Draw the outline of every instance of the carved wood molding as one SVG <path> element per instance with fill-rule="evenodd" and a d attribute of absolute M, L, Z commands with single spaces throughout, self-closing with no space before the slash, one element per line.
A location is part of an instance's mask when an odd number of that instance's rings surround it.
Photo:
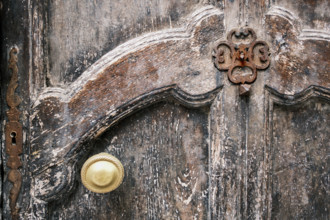
<path fill-rule="evenodd" d="M 279 92 L 273 88 L 266 86 L 265 89 L 265 122 L 264 126 L 265 132 L 265 142 L 266 144 L 264 148 L 264 162 L 267 166 L 266 167 L 264 179 L 266 188 L 265 189 L 266 200 L 264 204 L 265 213 L 267 218 L 272 218 L 272 199 L 273 185 L 272 187 L 274 171 L 273 169 L 274 161 L 273 162 L 274 155 L 273 150 L 274 140 L 274 105 L 290 107 L 298 106 L 307 102 L 313 98 L 318 98 L 324 100 L 328 104 L 330 104 L 330 88 L 326 88 L 319 86 L 311 86 L 302 91 L 302 92 L 291 95 L 284 94 Z"/>
<path fill-rule="evenodd" d="M 9 68 L 12 72 L 11 79 L 9 83 L 7 91 L 6 98 L 7 103 L 10 108 L 7 112 L 7 115 L 9 120 L 6 124 L 5 129 L 5 134 L 6 152 L 9 156 L 8 160 L 7 165 L 10 169 L 8 175 L 9 181 L 13 184 L 10 193 L 10 202 L 9 204 L 11 212 L 12 219 L 18 219 L 18 215 L 19 209 L 16 205 L 17 200 L 21 189 L 22 181 L 22 175 L 18 169 L 23 165 L 20 159 L 20 154 L 22 154 L 23 137 L 22 130 L 22 125 L 19 121 L 21 112 L 19 111 L 18 106 L 20 105 L 21 101 L 20 97 L 14 92 L 18 86 L 18 76 L 17 57 L 18 49 L 15 47 L 10 50 Z"/>
<path fill-rule="evenodd" d="M 204 28 L 203 25 L 209 26 L 211 32 L 217 32 L 222 34 L 223 30 L 223 12 L 216 8 L 210 5 L 208 5 L 197 10 L 187 17 L 184 27 L 172 28 L 146 34 L 143 35 L 128 41 L 120 45 L 103 56 L 92 65 L 76 80 L 65 89 L 58 87 L 50 87 L 43 90 L 35 101 L 34 106 L 37 106 L 44 99 L 51 97 L 57 97 L 63 101 L 68 102 L 80 93 L 89 83 L 94 81 L 112 66 L 123 60 L 128 58 L 127 56 L 135 53 L 136 52 L 141 52 L 147 48 L 158 45 L 163 43 L 167 44 L 171 42 L 178 42 L 190 40 L 195 44 L 196 38 L 202 38 L 200 31 Z M 212 27 L 218 23 L 219 27 Z M 211 24 L 202 24 L 211 21 Z M 218 35 L 217 38 L 212 39 L 212 42 L 219 37 Z M 215 33 L 211 33 L 214 37 L 215 37 Z"/>
<path fill-rule="evenodd" d="M 35 197 L 48 202 L 66 195 L 73 188 L 77 166 L 91 147 L 88 142 L 125 117 L 142 108 L 164 99 L 173 99 L 182 104 L 192 107 L 197 107 L 207 105 L 213 100 L 220 87 L 217 83 L 210 55 L 214 39 L 223 34 L 223 13 L 218 9 L 211 6 L 207 6 L 198 10 L 187 18 L 187 24 L 182 28 L 171 29 L 148 34 L 129 41 L 118 47 L 104 56 L 87 70 L 81 77 L 66 89 L 52 88 L 45 90 L 34 104 L 30 120 L 33 125 L 32 130 L 31 147 L 32 151 L 30 164 L 33 179 Z M 54 182 L 48 181 L 51 176 Z"/>
<path fill-rule="evenodd" d="M 38 183 L 38 189 L 35 193 L 36 197 L 45 201 L 51 201 L 67 195 L 74 186 L 77 170 L 77 165 L 88 153 L 90 149 L 92 141 L 103 133 L 113 125 L 130 115 L 148 106 L 164 100 L 168 100 L 172 99 L 177 102 L 185 106 L 196 108 L 210 105 L 216 97 L 219 92 L 221 87 L 215 89 L 207 93 L 198 95 L 191 95 L 182 90 L 176 85 L 171 85 L 166 87 L 160 88 L 140 96 L 126 103 L 104 118 L 99 120 L 97 124 L 80 139 L 62 159 L 55 164 L 53 164 L 45 169 L 36 170 L 34 173 L 35 179 Z M 55 181 L 54 185 L 46 185 L 50 183 L 46 181 L 51 178 Z M 41 184 L 43 183 L 48 183 L 45 185 Z"/>
<path fill-rule="evenodd" d="M 269 36 L 270 48 L 272 55 L 272 66 L 269 68 L 270 72 L 266 79 L 266 84 L 282 93 L 293 94 L 300 92 L 312 85 L 317 85 L 325 87 L 330 87 L 329 66 L 330 65 L 328 57 L 330 56 L 330 32 L 323 30 L 309 29 L 305 29 L 300 21 L 299 17 L 295 15 L 290 11 L 282 7 L 274 6 L 268 12 L 265 16 L 265 30 Z"/>
<path fill-rule="evenodd" d="M 221 38 L 225 32 L 223 21 L 223 12 L 209 5 L 200 9 L 187 18 L 187 24 L 182 28 L 165 30 L 144 35 L 129 41 L 109 52 L 94 64 L 66 89 L 56 88 L 46 88 L 34 103 L 30 120 L 33 125 L 31 144 L 32 151 L 30 164 L 35 186 L 34 191 L 36 197 L 45 201 L 51 201 L 66 196 L 74 186 L 75 175 L 77 167 L 90 148 L 89 142 L 100 135 L 114 124 L 138 110 L 161 100 L 168 99 L 173 99 L 185 105 L 196 107 L 207 105 L 214 99 L 221 85 L 217 78 L 211 55 L 215 40 Z M 277 82 L 280 86 L 275 89 L 283 93 L 294 93 L 308 86 L 306 82 L 296 83 L 296 78 L 291 78 L 292 85 L 286 85 L 279 81 L 293 71 L 290 66 L 282 64 L 287 59 L 295 58 L 297 65 L 305 66 L 306 59 L 297 57 L 292 48 L 298 45 L 302 53 L 315 44 L 319 44 L 319 39 L 299 40 L 300 32 L 296 31 L 294 25 L 287 16 L 283 16 L 272 9 L 266 16 L 265 31 L 269 33 L 270 48 L 274 54 L 271 62 L 275 65 L 265 75 L 267 85 L 275 87 Z M 280 45 L 276 43 L 278 34 L 283 35 L 283 27 L 274 27 L 274 23 L 283 24 L 290 36 L 282 41 L 290 46 L 288 50 L 283 52 Z M 318 84 L 320 80 L 313 77 L 310 83 Z M 321 85 L 329 85 L 329 79 L 321 81 Z M 327 41 L 322 40 L 321 46 L 327 45 Z M 316 58 L 311 57 L 311 62 L 317 62 Z M 47 180 L 51 177 L 55 181 L 51 183 Z M 320 72 L 324 71 L 324 67 L 319 67 Z M 304 46 L 299 46 L 302 41 Z"/>
<path fill-rule="evenodd" d="M 307 100 L 313 97 L 319 97 L 324 99 L 328 101 L 330 101 L 330 88 L 328 88 L 312 85 L 314 86 L 310 86 L 302 91 L 293 95 L 291 95 L 280 93 L 276 90 L 275 89 L 268 86 L 264 87 L 266 88 L 266 97 L 270 100 L 272 104 L 277 103 L 275 104 L 285 105 L 289 106 L 298 104 L 303 103 Z"/>

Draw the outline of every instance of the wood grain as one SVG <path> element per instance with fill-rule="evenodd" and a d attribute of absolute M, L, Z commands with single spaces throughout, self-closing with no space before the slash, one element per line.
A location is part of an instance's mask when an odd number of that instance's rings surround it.
<path fill-rule="evenodd" d="M 86 219 L 90 218 L 99 219 L 206 219 L 208 215 L 209 163 L 208 126 L 208 109 L 189 109 L 173 103 L 158 103 L 131 116 L 115 126 L 95 141 L 91 155 L 101 152 L 108 152 L 122 161 L 125 168 L 125 177 L 122 185 L 113 192 L 105 194 L 97 194 L 86 190 L 79 180 L 76 191 L 66 201 L 50 205 L 52 211 L 50 219 Z"/>
<path fill-rule="evenodd" d="M 286 218 L 299 219 L 297 218 L 320 219 L 329 219 L 329 211 L 329 187 L 327 177 L 330 171 L 327 156 L 329 153 L 330 141 L 329 137 L 330 131 L 329 125 L 330 121 L 330 103 L 321 99 L 313 98 L 300 105 L 290 107 L 274 106 L 273 121 L 273 135 L 272 152 L 273 156 L 272 173 L 272 218 L 276 218 L 281 219 Z"/>
<path fill-rule="evenodd" d="M 22 99 L 20 106 L 23 127 L 22 186 L 17 202 L 20 219 L 86 219 L 93 218 L 106 219 L 110 214 L 115 219 L 219 219 L 328 218 L 323 210 L 329 202 L 321 195 L 328 183 L 324 182 L 325 165 L 322 156 L 326 153 L 328 131 L 325 124 L 328 119 L 329 59 L 329 0 L 270 1 L 260 0 L 132 0 L 94 1 L 90 0 L 54 1 L 33 0 L 25 1 L 0 1 L 1 55 L 0 59 L 1 85 L 1 131 L 3 131 L 7 108 L 4 97 L 10 78 L 8 67 L 8 53 L 13 46 L 19 48 L 18 63 L 19 72 L 17 93 Z M 259 38 L 265 40 L 270 45 L 271 63 L 267 70 L 261 70 L 251 88 L 250 95 L 243 98 L 238 97 L 238 88 L 227 80 L 226 71 L 218 71 L 213 65 L 211 52 L 216 42 L 224 39 L 229 31 L 244 26 L 252 27 Z M 112 194 L 102 196 L 87 192 L 79 183 L 79 168 L 87 156 L 106 150 L 120 157 L 129 168 L 127 186 Z M 9 171 L 6 166 L 8 159 L 4 148 L 5 139 L 1 135 L 2 193 L 2 219 L 10 219 L 9 194 L 12 183 L 5 178 Z M 192 166 L 190 159 L 200 165 Z M 170 148 L 161 148 L 165 144 Z"/>

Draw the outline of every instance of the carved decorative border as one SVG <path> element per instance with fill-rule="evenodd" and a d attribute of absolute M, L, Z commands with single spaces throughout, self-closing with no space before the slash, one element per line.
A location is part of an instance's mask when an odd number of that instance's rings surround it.
<path fill-rule="evenodd" d="M 215 36 L 219 36 L 223 31 L 223 12 L 212 6 L 204 6 L 188 16 L 184 26 L 180 28 L 172 28 L 147 34 L 128 41 L 106 54 L 96 62 L 66 89 L 52 88 L 45 89 L 31 107 L 34 114 L 31 119 L 42 122 L 41 116 L 57 124 L 56 130 L 46 129 L 42 132 L 36 128 L 35 136 L 31 137 L 31 146 L 37 146 L 43 140 L 68 133 L 69 138 L 62 145 L 55 143 L 57 151 L 56 155 L 46 161 L 42 155 L 49 155 L 48 148 L 42 146 L 31 156 L 30 165 L 35 198 L 40 203 L 53 201 L 66 196 L 73 189 L 77 168 L 84 157 L 91 147 L 89 143 L 108 129 L 113 125 L 134 112 L 160 101 L 171 99 L 190 107 L 198 107 L 208 105 L 213 101 L 220 88 L 215 79 L 211 79 L 205 76 L 211 76 L 214 72 L 209 53 Z M 171 51 L 179 57 L 172 62 L 185 64 L 171 71 L 164 71 L 163 67 L 169 64 L 162 61 L 163 51 Z M 210 46 L 203 54 L 199 50 L 191 53 L 191 57 L 181 55 L 181 48 L 186 49 L 187 45 L 200 46 L 199 41 L 206 37 Z M 120 87 L 118 83 L 110 84 L 122 76 L 135 80 L 130 87 Z M 193 86 L 184 87 L 188 82 L 187 76 L 196 70 L 198 73 L 193 77 L 189 76 L 194 82 Z M 118 68 L 122 63 L 132 68 L 137 64 L 142 65 L 130 71 Z M 198 61 L 198 67 L 188 68 L 185 63 L 192 62 L 193 58 Z M 153 58 L 159 56 L 157 62 L 149 64 L 145 63 L 148 56 Z M 203 29 L 212 27 L 212 35 L 203 36 Z M 67 118 L 67 120 L 58 120 L 54 117 L 48 117 L 54 113 Z M 50 111 L 47 106 L 60 106 L 56 111 Z M 159 74 L 160 80 L 151 78 Z M 200 68 L 202 62 L 207 68 Z M 53 178 L 52 184 L 47 180 Z M 205 20 L 209 20 L 210 24 L 206 24 Z M 153 72 L 159 69 L 161 73 Z M 102 87 L 94 84 L 101 83 Z M 193 50 L 189 46 L 186 50 Z M 88 104 L 85 108 L 80 106 Z M 201 88 L 197 92 L 195 88 Z"/>
<path fill-rule="evenodd" d="M 64 196 L 64 197 L 72 190 L 76 176 L 77 168 L 77 164 L 90 149 L 90 142 L 102 134 L 107 130 L 120 121 L 132 114 L 146 107 L 159 102 L 172 99 L 182 105 L 195 108 L 206 106 L 211 104 L 222 87 L 217 88 L 207 93 L 199 95 L 192 95 L 185 92 L 176 85 L 172 85 L 157 89 L 137 97 L 116 109 L 102 119 L 100 119 L 98 123 L 80 139 L 64 157 L 64 159 L 53 165 L 51 170 L 59 170 L 64 174 L 58 180 L 54 180 L 57 184 L 52 191 L 45 190 L 42 192 L 36 192 L 36 197 L 45 201 L 49 202 Z M 45 171 L 43 168 L 33 174 L 38 178 L 43 176 Z"/>
<path fill-rule="evenodd" d="M 191 14 L 185 19 L 186 21 L 183 27 L 171 28 L 142 35 L 126 42 L 120 45 L 104 55 L 87 69 L 87 70 L 83 72 L 81 76 L 64 89 L 60 87 L 48 87 L 43 89 L 35 101 L 34 107 L 39 104 L 40 101 L 49 97 L 57 97 L 63 101 L 69 101 L 82 90 L 87 83 L 96 79 L 104 71 L 110 66 L 113 65 L 127 55 L 151 46 L 164 42 L 190 40 L 196 35 L 196 28 L 202 21 L 214 16 L 222 16 L 223 12 L 211 5 L 207 5 L 197 10 Z"/>
<path fill-rule="evenodd" d="M 174 99 L 182 104 L 193 107 L 197 107 L 207 105 L 212 102 L 218 92 L 219 88 L 205 94 L 199 95 L 190 95 L 179 88 L 180 81 L 171 81 L 170 83 L 158 85 L 149 90 L 144 90 L 145 94 L 133 94 L 137 96 L 128 102 L 119 102 L 102 109 L 102 114 L 91 118 L 97 122 L 89 129 L 76 137 L 72 137 L 71 143 L 65 143 L 70 150 L 62 157 L 55 157 L 47 164 L 34 169 L 32 174 L 35 182 L 35 192 L 36 200 L 41 199 L 45 201 L 38 201 L 43 207 L 47 206 L 47 202 L 64 197 L 71 191 L 74 185 L 75 175 L 77 171 L 77 165 L 81 159 L 90 150 L 89 142 L 100 135 L 114 124 L 131 114 L 147 106 L 165 99 Z M 65 89 L 57 88 L 49 88 L 45 89 L 34 103 L 32 111 L 37 111 L 39 105 L 49 98 L 54 98 L 65 104 L 69 103 L 76 97 L 84 97 L 84 92 L 86 85 L 91 84 L 100 79 L 102 74 L 110 67 L 124 61 L 128 55 L 140 52 L 149 46 L 154 46 L 161 43 L 166 44 L 171 41 L 176 42 L 181 42 L 186 41 L 191 42 L 194 38 L 196 28 L 204 19 L 208 19 L 214 16 L 222 17 L 223 13 L 217 9 L 207 6 L 192 14 L 185 27 L 160 31 L 144 35 L 129 41 L 119 46 L 105 55 L 95 63 L 86 71 L 78 79 Z M 54 176 L 56 184 L 55 187 L 49 187 L 46 182 L 42 187 L 36 185 L 38 178 L 47 178 L 47 172 L 61 172 L 62 176 Z M 79 127 L 79 122 L 75 121 L 76 118 L 72 117 L 73 124 Z M 71 126 L 69 123 L 61 126 L 60 129 Z M 87 99 L 80 98 L 84 101 Z M 89 91 L 92 93 L 96 91 Z"/>
<path fill-rule="evenodd" d="M 9 181 L 13 183 L 13 185 L 10 191 L 10 207 L 12 219 L 18 219 L 19 208 L 15 206 L 19 195 L 22 183 L 22 176 L 18 169 L 23 165 L 20 159 L 20 154 L 22 154 L 22 146 L 23 142 L 22 129 L 22 125 L 19 121 L 20 116 L 21 112 L 17 109 L 21 101 L 20 97 L 14 92 L 18 86 L 18 76 L 17 57 L 18 49 L 15 47 L 10 50 L 9 69 L 13 70 L 12 71 L 12 76 L 8 86 L 6 97 L 7 104 L 11 108 L 7 111 L 7 115 L 9 120 L 5 127 L 5 134 L 6 152 L 9 157 L 7 165 L 10 169 L 8 175 Z"/>
<path fill-rule="evenodd" d="M 303 41 L 307 40 L 322 41 L 330 41 L 330 35 L 329 31 L 324 30 L 312 29 L 303 29 L 299 18 L 290 11 L 282 7 L 276 6 L 272 6 L 266 15 L 269 16 L 278 16 L 283 18 L 287 20 L 292 26 L 294 30 L 298 32 L 299 36 L 298 35 L 298 39 Z"/>

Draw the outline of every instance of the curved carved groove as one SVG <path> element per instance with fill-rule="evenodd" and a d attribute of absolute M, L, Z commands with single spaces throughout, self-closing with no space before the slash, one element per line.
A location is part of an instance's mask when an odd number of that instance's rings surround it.
<path fill-rule="evenodd" d="M 271 50 L 273 59 L 267 81 L 268 85 L 283 93 L 292 94 L 302 91 L 311 85 L 319 85 L 325 87 L 330 87 L 329 68 L 329 60 L 326 58 L 330 56 L 330 39 L 328 31 L 303 29 L 300 19 L 288 10 L 280 7 L 272 7 L 266 15 L 265 21 L 267 33 L 269 33 Z"/>
<path fill-rule="evenodd" d="M 91 147 L 90 142 L 101 135 L 112 126 L 130 115 L 148 106 L 164 100 L 173 99 L 183 105 L 196 108 L 205 106 L 211 104 L 222 87 L 217 88 L 207 93 L 199 95 L 192 95 L 185 92 L 176 85 L 169 85 L 171 86 L 164 87 L 142 95 L 130 101 L 111 112 L 103 119 L 99 119 L 99 122 L 89 131 L 85 135 L 81 137 L 80 141 L 74 145 L 68 153 L 64 157 L 64 159 L 49 167 L 44 167 L 42 171 L 34 174 L 40 183 L 52 176 L 52 178 L 57 180 L 55 186 L 39 185 L 36 192 L 37 199 L 38 198 L 48 202 L 67 196 L 67 195 L 73 188 L 77 171 L 77 164 L 89 151 Z M 61 173 L 61 175 L 55 175 L 55 173 Z"/>
<path fill-rule="evenodd" d="M 49 202 L 66 196 L 73 189 L 77 170 L 81 161 L 89 151 L 91 141 L 113 125 L 129 115 L 147 106 L 165 99 L 173 99 L 182 104 L 191 107 L 197 107 L 207 105 L 214 99 L 219 89 L 209 55 L 213 45 L 213 40 L 223 33 L 223 13 L 214 7 L 207 6 L 199 10 L 188 18 L 190 22 L 183 28 L 171 29 L 145 35 L 132 40 L 118 47 L 104 56 L 87 70 L 78 80 L 74 82 L 66 89 L 53 88 L 45 90 L 34 104 L 31 120 L 36 125 L 31 142 L 32 149 L 31 168 L 34 181 L 36 198 Z M 50 176 L 55 181 L 49 182 Z M 203 40 L 203 45 L 199 42 Z M 205 27 L 207 32 L 203 31 Z"/>
<path fill-rule="evenodd" d="M 117 123 L 121 120 L 138 111 L 146 107 L 156 103 L 170 98 L 174 98 L 174 100 L 185 106 L 192 107 L 196 108 L 206 106 L 212 103 L 218 93 L 222 87 L 217 88 L 207 93 L 198 95 L 192 95 L 185 92 L 176 85 L 169 85 L 171 86 L 164 87 L 142 95 L 126 103 L 108 114 L 104 119 L 100 119 L 98 123 L 79 140 L 81 140 L 76 146 L 83 145 L 85 144 L 82 144 L 100 136 L 113 125 Z M 73 148 L 66 156 L 66 158 L 70 158 L 80 152 L 80 148 Z"/>
<path fill-rule="evenodd" d="M 293 13 L 286 9 L 281 7 L 275 6 L 271 8 L 267 14 L 269 16 L 277 16 L 281 17 L 285 19 L 292 25 L 295 30 L 299 32 L 299 39 L 302 40 L 317 40 L 330 41 L 330 35 L 329 31 L 320 30 L 314 29 L 302 29 L 301 25 L 299 21 L 299 18 L 294 15 Z"/>
<path fill-rule="evenodd" d="M 207 5 L 199 9 L 186 18 L 187 24 L 183 27 L 170 29 L 149 33 L 128 41 L 120 45 L 103 56 L 93 64 L 75 81 L 65 89 L 54 87 L 44 89 L 39 96 L 33 106 L 39 105 L 40 100 L 50 97 L 59 97 L 63 101 L 67 102 L 74 96 L 89 82 L 97 79 L 97 75 L 103 72 L 110 66 L 119 61 L 126 56 L 150 46 L 161 43 L 166 43 L 170 41 L 180 41 L 189 39 L 199 34 L 195 32 L 197 27 L 202 21 L 214 16 L 222 16 L 223 12 L 211 5 Z"/>
<path fill-rule="evenodd" d="M 313 29 L 303 29 L 300 34 L 299 37 L 300 40 L 317 40 L 326 41 L 330 41 L 330 35 L 329 31 L 325 31 Z"/>
<path fill-rule="evenodd" d="M 297 17 L 290 11 L 285 8 L 283 8 L 278 6 L 274 6 L 272 7 L 271 7 L 269 11 L 268 11 L 266 15 L 278 16 L 282 17 L 287 20 L 288 20 L 290 24 L 299 30 L 300 29 L 300 25 L 298 17 Z"/>
<path fill-rule="evenodd" d="M 46 170 L 42 172 L 37 175 L 35 173 L 35 180 L 38 187 L 35 193 L 35 197 L 44 201 L 48 202 L 66 197 L 69 192 L 73 189 L 75 180 L 76 170 L 76 165 L 67 161 L 65 162 L 61 161 L 57 165 L 50 167 Z M 51 184 L 46 180 L 53 179 L 54 181 L 51 186 L 46 184 Z M 61 175 L 55 175 L 59 173 Z"/>
<path fill-rule="evenodd" d="M 154 99 L 161 99 L 162 97 L 154 98 L 150 97 L 156 93 L 160 96 L 174 96 L 184 104 L 192 107 L 204 104 L 203 96 L 211 91 L 215 90 L 219 87 L 211 60 L 209 56 L 213 45 L 213 41 L 223 34 L 223 13 L 218 9 L 211 6 L 207 6 L 200 9 L 188 18 L 189 22 L 184 28 L 171 29 L 145 35 L 129 41 L 105 55 L 90 68 L 76 81 L 66 89 L 53 88 L 46 90 L 33 105 L 31 121 L 34 125 L 31 140 L 31 169 L 34 175 L 43 173 L 50 167 L 61 163 L 85 138 L 91 131 L 96 132 L 98 126 L 108 125 L 118 115 L 124 117 L 134 111 L 134 106 L 140 98 L 144 100 L 138 105 L 145 106 Z M 165 88 L 165 93 L 154 92 Z M 144 98 L 149 93 L 150 101 Z M 54 155 L 50 159 L 49 155 Z"/>
<path fill-rule="evenodd" d="M 304 109 L 299 106 L 308 103 L 310 99 L 317 98 L 320 102 L 321 100 L 330 105 L 330 89 L 320 86 L 312 85 L 307 88 L 301 92 L 291 95 L 284 94 L 279 92 L 275 89 L 265 85 L 265 122 L 264 126 L 265 130 L 265 136 L 264 161 L 267 165 L 265 172 L 265 182 L 267 186 L 266 192 L 265 210 L 267 210 L 265 218 L 273 218 L 273 202 L 272 193 L 274 193 L 273 178 L 274 175 L 282 175 L 283 170 L 279 171 L 274 171 L 274 163 L 276 163 L 274 160 L 274 135 L 276 136 L 274 129 L 274 120 L 279 120 L 274 117 L 275 113 L 275 105 L 277 106 L 286 107 L 284 111 L 288 111 L 290 105 L 294 109 Z M 304 141 L 300 142 L 293 137 L 291 137 L 297 144 L 299 148 L 303 147 Z M 311 157 L 308 153 L 303 154 L 303 158 L 308 158 L 309 162 L 308 163 L 312 164 Z M 278 127 L 277 129 L 280 129 L 280 133 L 282 133 L 282 127 Z M 298 131 L 299 129 L 296 125 L 292 125 L 292 127 L 296 127 Z M 280 145 L 284 144 L 283 141 L 278 143 Z M 316 122 L 320 125 L 321 121 Z M 315 171 L 319 169 L 314 167 Z M 299 149 L 300 153 L 303 149 Z M 308 207 L 312 204 L 307 204 Z M 307 132 L 302 131 L 303 134 Z M 282 152 L 283 156 L 286 154 Z M 295 162 L 290 161 L 291 164 Z M 308 121 L 307 124 L 312 122 Z M 296 118 L 294 121 L 298 121 Z M 314 198 L 308 198 L 312 200 Z M 313 208 L 313 214 L 315 211 Z M 288 123 L 289 125 L 292 121 Z M 295 155 L 298 157 L 300 155 Z M 278 203 L 277 208 L 278 210 Z M 278 133 L 277 136 L 278 139 Z"/>
<path fill-rule="evenodd" d="M 299 104 L 304 102 L 312 97 L 316 97 L 324 99 L 330 102 L 330 89 L 328 88 L 313 85 L 302 91 L 293 95 L 289 95 L 281 93 L 280 93 L 276 90 L 268 86 L 265 86 L 266 90 L 268 91 L 271 96 L 270 97 L 274 103 L 277 103 L 283 105 L 294 105 Z"/>

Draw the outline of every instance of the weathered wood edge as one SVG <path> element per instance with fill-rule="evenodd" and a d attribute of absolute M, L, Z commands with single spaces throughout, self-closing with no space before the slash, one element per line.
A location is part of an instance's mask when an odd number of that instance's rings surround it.
<path fill-rule="evenodd" d="M 265 135 L 264 160 L 264 164 L 269 164 L 266 167 L 265 175 L 264 179 L 266 188 L 265 191 L 265 198 L 266 198 L 264 210 L 265 210 L 263 217 L 265 219 L 271 219 L 272 203 L 272 197 L 271 199 L 272 187 L 271 185 L 272 181 L 272 165 L 271 161 L 272 155 L 273 131 L 273 108 L 275 104 L 286 106 L 292 106 L 301 104 L 312 98 L 320 98 L 327 101 L 328 104 L 330 104 L 330 88 L 327 88 L 320 86 L 313 85 L 300 92 L 293 95 L 289 95 L 280 93 L 275 89 L 269 86 L 265 85 L 265 109 L 264 113 L 265 117 L 264 121 Z"/>
<path fill-rule="evenodd" d="M 133 94 L 131 101 L 127 101 L 119 102 L 109 109 L 102 109 L 102 114 L 95 115 L 93 119 L 96 123 L 73 139 L 67 146 L 68 151 L 63 155 L 52 158 L 43 165 L 39 165 L 31 168 L 32 179 L 32 196 L 37 200 L 51 201 L 66 196 L 73 186 L 74 181 L 76 177 L 76 165 L 86 154 L 89 150 L 88 142 L 94 139 L 114 124 L 136 111 L 147 106 L 162 100 L 173 99 L 182 104 L 191 107 L 197 107 L 209 104 L 215 97 L 219 89 L 219 84 L 213 91 L 207 90 L 198 95 L 191 95 L 179 88 L 179 84 L 169 84 L 167 82 L 162 85 L 157 85 L 150 90 L 146 89 L 140 93 Z M 129 54 L 137 52 L 153 44 L 165 43 L 171 40 L 178 41 L 189 41 L 194 39 L 199 33 L 198 25 L 203 21 L 211 17 L 218 17 L 222 22 L 223 18 L 223 12 L 212 6 L 207 6 L 198 10 L 187 19 L 189 21 L 185 28 L 172 29 L 149 34 L 143 36 L 132 40 L 118 47 L 103 57 L 98 61 L 76 81 L 66 89 L 56 88 L 50 88 L 43 91 L 39 97 L 34 103 L 31 110 L 37 112 L 39 105 L 43 106 L 43 100 L 49 98 L 53 98 L 57 99 L 59 103 L 66 105 L 80 96 L 82 102 L 87 99 L 84 95 L 79 93 L 90 82 L 98 79 L 98 74 L 102 74 L 104 70 L 117 63 Z M 30 161 L 32 167 L 42 156 Z M 53 184 L 49 182 L 49 176 L 54 176 Z M 73 89 L 76 84 L 77 90 Z M 74 117 L 70 120 L 75 121 Z M 79 126 L 79 122 L 75 125 Z M 61 114 L 64 112 L 57 112 Z"/>
<path fill-rule="evenodd" d="M 107 114 L 103 119 L 99 119 L 99 122 L 91 129 L 86 134 L 82 136 L 79 142 L 68 153 L 65 157 L 68 158 L 72 158 L 82 150 L 77 146 L 85 145 L 82 143 L 88 142 L 100 136 L 101 135 L 112 126 L 117 123 L 121 120 L 138 111 L 148 106 L 164 100 L 170 99 L 172 98 L 179 103 L 185 106 L 190 107 L 196 108 L 205 106 L 211 104 L 222 87 L 221 86 L 207 93 L 198 95 L 191 95 L 187 93 L 174 84 L 172 85 L 157 89 L 150 92 L 137 97 L 121 106 L 113 111 Z"/>
<path fill-rule="evenodd" d="M 285 8 L 273 5 L 265 15 L 265 27 L 269 38 L 272 56 L 272 61 L 268 73 L 270 74 L 265 77 L 266 81 L 265 84 L 284 94 L 293 95 L 302 92 L 312 85 L 316 85 L 324 87 L 330 87 L 329 74 L 327 68 L 330 62 L 324 58 L 329 56 L 329 50 L 322 50 L 322 48 L 328 48 L 330 45 L 330 32 L 324 30 L 312 29 L 305 29 L 302 21 L 292 12 Z M 310 56 L 306 55 L 310 52 L 315 55 Z"/>
<path fill-rule="evenodd" d="M 270 94 L 265 96 L 270 98 L 273 104 L 276 103 L 276 104 L 285 105 L 295 105 L 304 102 L 312 97 L 318 97 L 326 99 L 328 101 L 330 101 L 330 88 L 323 87 L 321 86 L 312 85 L 300 92 L 293 95 L 283 94 L 278 92 L 278 91 L 267 85 L 266 84 L 265 89 Z"/>
<path fill-rule="evenodd" d="M 36 195 L 37 198 L 48 202 L 58 199 L 66 197 L 74 187 L 74 183 L 77 176 L 77 171 L 79 164 L 84 157 L 90 150 L 92 146 L 90 143 L 96 138 L 121 120 L 138 111 L 146 107 L 161 101 L 172 99 L 182 105 L 195 108 L 206 106 L 211 104 L 216 97 L 222 86 L 204 94 L 196 95 L 191 95 L 183 91 L 176 85 L 171 85 L 150 92 L 137 97 L 116 109 L 102 119 L 79 140 L 65 156 L 63 159 L 48 167 L 44 167 L 37 172 L 33 173 L 34 177 L 42 174 L 46 169 L 56 170 L 54 169 L 60 169 L 56 172 L 61 173 L 61 178 L 60 183 L 55 186 L 45 194 Z"/>
<path fill-rule="evenodd" d="M 68 92 L 59 88 L 52 88 L 44 91 L 46 92 L 42 94 L 39 98 L 40 98 L 39 101 L 47 97 L 59 97 L 63 98 L 64 97 L 65 98 L 61 100 L 65 100 L 72 95 L 77 94 L 77 90 L 72 89 L 71 92 Z M 70 165 L 70 163 L 72 163 L 71 168 L 77 161 L 78 156 L 76 159 L 72 159 L 76 156 L 72 156 L 73 155 L 78 155 L 74 153 L 71 153 L 75 151 L 70 150 L 72 151 L 66 155 L 66 158 L 71 158 L 66 161 L 66 160 L 59 161 L 56 165 L 58 164 L 65 163 Z M 301 40 L 329 40 L 327 36 L 321 38 L 317 38 L 317 39 L 311 35 L 310 36 L 306 36 Z M 103 132 L 101 130 L 98 134 L 98 132 L 94 133 L 89 138 L 96 137 Z M 52 199 L 56 199 L 57 197 L 55 196 L 54 198 L 46 197 L 45 201 L 51 201 Z M 126 112 L 128 113 L 123 113 L 122 118 L 132 113 L 133 112 Z M 61 183 L 58 191 L 61 192 L 62 192 L 62 188 L 66 188 L 61 186 L 63 185 Z M 71 190 L 69 189 L 64 191 L 67 192 Z M 149 104 L 145 104 L 146 107 Z M 118 122 L 121 118 L 118 118 Z M 78 146 L 80 144 L 78 144 L 74 146 Z M 285 17 L 283 17 L 286 19 L 289 19 Z M 71 157 L 67 155 L 71 155 L 72 157 Z M 75 84 L 77 82 L 76 80 Z M 288 95 L 289 97 L 291 96 L 289 95 Z M 111 126 L 112 125 L 108 126 L 111 127 Z M 89 132 L 86 133 L 89 134 Z M 75 178 L 73 177 L 72 177 L 73 179 Z M 117 122 L 112 122 L 115 123 Z M 84 137 L 85 139 L 85 136 L 83 136 Z M 44 197 L 39 197 L 42 198 Z M 86 137 L 88 139 L 87 137 L 88 135 Z"/>
<path fill-rule="evenodd" d="M 44 99 L 51 97 L 57 97 L 64 102 L 68 102 L 83 89 L 88 82 L 96 79 L 98 75 L 124 57 L 130 54 L 152 45 L 173 40 L 183 40 L 192 38 L 194 36 L 196 27 L 200 22 L 209 17 L 217 15 L 223 15 L 223 12 L 210 4 L 199 9 L 186 18 L 187 23 L 182 27 L 163 30 L 146 34 L 128 41 L 120 45 L 103 56 L 86 70 L 80 77 L 64 89 L 59 87 L 49 87 L 42 90 L 32 106 L 34 108 Z"/>
<path fill-rule="evenodd" d="M 303 28 L 299 18 L 296 16 L 290 11 L 282 7 L 276 6 L 274 6 L 270 8 L 270 9 L 266 14 L 266 16 L 278 16 L 283 18 L 287 20 L 299 34 L 298 37 L 299 40 L 317 40 L 330 41 L 330 33 L 326 31 L 314 29 L 305 29 Z"/>

